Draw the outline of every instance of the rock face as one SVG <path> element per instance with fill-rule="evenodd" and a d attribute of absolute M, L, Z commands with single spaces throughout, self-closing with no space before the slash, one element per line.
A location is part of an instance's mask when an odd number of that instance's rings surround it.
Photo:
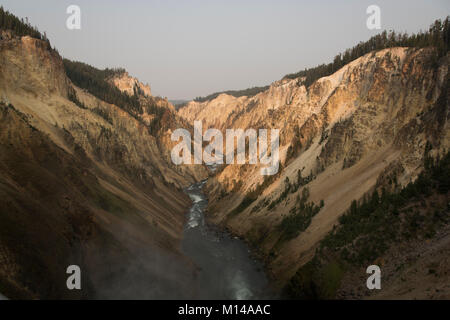
<path fill-rule="evenodd" d="M 149 85 L 141 83 L 139 80 L 129 75 L 128 72 L 124 72 L 119 75 L 109 80 L 122 92 L 126 92 L 130 96 L 136 93 L 140 93 L 146 96 L 151 96 L 151 90 Z"/>
<path fill-rule="evenodd" d="M 170 160 L 171 134 L 177 128 L 191 129 L 195 120 L 203 120 L 203 128 L 279 129 L 281 165 L 278 174 L 266 178 L 260 175 L 260 165 L 229 165 L 220 167 L 208 182 L 210 220 L 245 238 L 260 252 L 278 287 L 283 287 L 299 268 L 311 260 L 319 242 L 338 223 L 338 219 L 354 199 L 359 200 L 368 192 L 386 186 L 393 175 L 400 186 L 416 178 L 422 167 L 425 150 L 435 155 L 449 149 L 448 108 L 448 55 L 435 62 L 434 49 L 392 48 L 368 54 L 352 62 L 330 76 L 322 78 L 305 88 L 302 78 L 274 82 L 269 89 L 254 96 L 237 98 L 224 94 L 203 103 L 191 102 L 177 112 L 167 100 L 151 96 L 151 89 L 123 71 L 107 80 L 128 96 L 138 96 L 139 112 L 132 113 L 98 98 L 73 84 L 66 75 L 62 59 L 46 42 L 1 31 L 0 46 L 0 292 L 9 298 L 155 298 L 174 297 L 173 292 L 190 292 L 193 267 L 179 252 L 185 210 L 190 202 L 181 188 L 208 176 L 204 166 L 174 166 Z M 281 222 L 298 208 L 299 198 L 306 196 L 321 208 L 300 233 L 287 239 L 280 229 Z M 67 291 L 65 269 L 70 265 L 80 265 L 83 276 L 82 291 Z M 432 256 L 435 249 L 448 243 L 448 232 L 427 251 Z M 386 295 L 395 294 L 394 287 Z"/>
<path fill-rule="evenodd" d="M 433 59 L 434 49 L 402 48 L 398 47 L 372 52 L 350 63 L 332 75 L 320 79 L 307 88 L 303 84 L 304 79 L 282 80 L 273 83 L 269 89 L 252 97 L 237 98 L 223 94 L 213 100 L 201 103 L 191 102 L 178 113 L 188 121 L 201 120 L 204 126 L 224 130 L 228 128 L 272 128 L 280 130 L 280 152 L 282 168 L 279 174 L 265 181 L 259 173 L 259 165 L 226 165 L 208 183 L 210 195 L 209 220 L 225 225 L 235 233 L 245 238 L 261 251 L 278 285 L 283 286 L 299 267 L 311 259 L 319 241 L 337 224 L 338 218 L 349 207 L 352 200 L 357 200 L 376 187 L 380 187 L 389 175 L 395 173 L 400 185 L 415 179 L 422 168 L 424 151 L 428 141 L 432 148 L 432 153 L 436 154 L 449 149 L 448 105 L 446 97 L 448 93 L 448 55 L 436 63 Z M 308 188 L 310 200 L 317 204 L 324 199 L 324 205 L 305 230 L 293 239 L 282 241 L 278 225 L 295 207 L 297 197 Z M 286 181 L 289 181 L 290 191 L 286 193 Z"/>
<path fill-rule="evenodd" d="M 171 296 L 174 290 L 190 282 L 190 264 L 179 253 L 179 242 L 182 232 L 185 211 L 191 201 L 180 189 L 206 176 L 203 167 L 177 168 L 170 162 L 168 141 L 173 126 L 184 126 L 184 121 L 176 116 L 167 102 L 151 97 L 150 89 L 126 75 L 111 81 L 129 94 L 132 86 L 137 87 L 144 111 L 140 120 L 115 105 L 109 104 L 74 86 L 66 76 L 61 57 L 44 42 L 28 37 L 19 38 L 10 34 L 0 39 L 0 252 L 0 291 L 10 298 L 58 298 L 105 297 L 106 292 L 117 298 Z M 83 274 L 83 291 L 69 291 L 66 287 L 66 267 L 74 264 L 80 266 Z M 152 115 L 145 111 L 150 102 L 168 105 L 153 133 L 146 121 Z M 155 291 L 141 292 L 150 280 Z M 82 108 L 68 98 L 75 92 Z M 166 272 L 177 274 L 168 280 Z"/>
<path fill-rule="evenodd" d="M 68 95 L 69 81 L 65 75 L 62 60 L 56 52 L 51 50 L 46 42 L 27 36 L 19 38 L 14 36 L 9 31 L 1 31 L 1 45 L 2 54 L 1 59 L 2 71 L 1 75 L 4 89 L 2 91 L 4 97 L 7 91 L 16 91 L 21 90 L 28 93 L 32 93 L 37 91 L 42 95 L 50 95 L 55 94 L 64 96 Z M 47 72 L 38 72 L 39 69 L 45 70 Z"/>

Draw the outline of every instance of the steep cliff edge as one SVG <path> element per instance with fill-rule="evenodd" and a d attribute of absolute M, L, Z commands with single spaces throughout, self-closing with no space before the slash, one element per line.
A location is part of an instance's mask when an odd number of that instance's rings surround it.
<path fill-rule="evenodd" d="M 273 83 L 269 89 L 250 98 L 221 95 L 213 100 L 200 103 L 192 101 L 178 113 L 189 121 L 202 120 L 205 126 L 224 130 L 228 128 L 272 128 L 280 130 L 280 153 L 282 168 L 276 176 L 265 178 L 259 174 L 259 165 L 225 165 L 208 184 L 211 200 L 209 217 L 213 222 L 222 224 L 246 239 L 262 252 L 278 286 L 283 287 L 299 268 L 311 259 L 320 240 L 337 225 L 339 216 L 347 210 L 353 200 L 358 200 L 376 187 L 380 190 L 395 176 L 397 185 L 403 185 L 416 178 L 423 167 L 425 148 L 430 145 L 432 155 L 442 154 L 449 149 L 448 102 L 441 103 L 448 90 L 448 55 L 438 59 L 435 49 L 398 47 L 371 52 L 349 63 L 333 74 L 318 80 L 306 87 L 304 78 L 284 79 Z"/>
<path fill-rule="evenodd" d="M 124 70 L 116 76 L 109 79 L 111 83 L 115 85 L 120 91 L 125 92 L 129 95 L 133 95 L 137 92 L 142 94 L 146 96 L 152 96 L 150 87 L 148 84 L 144 84 L 134 77 L 131 76 Z"/>
<path fill-rule="evenodd" d="M 139 92 L 139 105 L 144 110 L 141 117 L 119 107 L 101 100 L 88 92 L 73 85 L 66 75 L 62 58 L 44 41 L 29 37 L 18 37 L 7 31 L 2 31 L 0 42 L 1 153 L 0 182 L 1 197 L 0 250 L 0 292 L 11 298 L 148 297 L 173 297 L 173 290 L 188 283 L 191 276 L 190 262 L 185 260 L 179 252 L 179 242 L 182 232 L 185 211 L 190 201 L 181 188 L 206 176 L 203 167 L 177 168 L 170 161 L 169 148 L 166 144 L 172 126 L 177 126 L 178 118 L 168 104 L 154 124 L 155 133 L 145 119 L 150 116 L 145 107 L 156 100 L 145 87 Z M 69 291 L 66 287 L 66 268 L 73 264 L 81 266 L 84 291 Z M 114 83 L 124 91 L 120 81 Z"/>

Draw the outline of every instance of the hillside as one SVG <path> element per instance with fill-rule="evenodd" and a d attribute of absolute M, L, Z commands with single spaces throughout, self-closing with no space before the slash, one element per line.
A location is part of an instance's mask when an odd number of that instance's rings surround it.
<path fill-rule="evenodd" d="M 339 225 L 330 232 L 322 241 L 312 260 L 300 268 L 288 284 L 286 292 L 290 297 L 304 299 L 327 299 L 336 297 L 346 299 L 360 299 L 366 297 L 382 299 L 409 299 L 413 298 L 428 299 L 449 299 L 450 292 L 448 268 L 450 235 L 449 231 L 450 213 L 449 208 L 450 152 L 435 159 L 425 154 L 424 170 L 415 181 L 402 188 L 395 184 L 395 176 L 387 189 L 382 188 L 381 196 L 376 189 L 372 194 L 366 196 L 359 202 L 353 201 L 349 210 L 339 218 Z M 365 288 L 365 268 L 373 262 L 383 268 L 383 290 L 379 292 L 371 292 Z"/>
<path fill-rule="evenodd" d="M 347 299 L 418 298 L 437 299 L 450 298 L 449 203 L 450 132 L 449 127 L 449 19 L 435 22 L 428 31 L 411 36 L 384 32 L 336 56 L 333 62 L 290 74 L 266 87 L 220 92 L 175 107 L 168 100 L 152 95 L 151 88 L 121 68 L 100 69 L 85 63 L 62 58 L 47 38 L 34 27 L 0 8 L 0 296 L 16 299 L 191 299 L 195 297 L 273 297 L 273 291 L 294 299 Z M 245 154 L 246 164 L 224 164 L 210 169 L 203 165 L 175 165 L 171 158 L 173 130 L 184 128 L 194 134 L 193 121 L 201 121 L 205 129 L 278 129 L 280 134 L 280 165 L 275 175 L 263 176 L 261 163 L 253 165 Z M 372 263 L 383 267 L 383 291 L 369 292 L 365 286 L 366 267 Z M 68 291 L 66 285 L 68 265 L 81 266 L 83 291 Z M 271 286 L 250 251 L 238 238 L 245 240 L 264 264 Z M 247 287 L 245 279 L 253 279 L 254 287 Z M 221 294 L 231 285 L 232 296 Z"/>
<path fill-rule="evenodd" d="M 317 79 L 308 86 L 302 78 L 284 79 L 273 83 L 269 89 L 254 96 L 237 98 L 224 94 L 205 102 L 191 102 L 178 113 L 188 121 L 202 120 L 205 127 L 213 127 L 222 130 L 229 128 L 280 128 L 280 145 L 281 169 L 277 175 L 265 178 L 259 174 L 259 166 L 243 165 L 224 165 L 208 183 L 207 189 L 212 200 L 209 210 L 209 221 L 225 226 L 252 244 L 265 260 L 269 270 L 279 287 L 284 287 L 297 270 L 311 260 L 320 242 L 339 222 L 339 218 L 350 206 L 353 200 L 358 200 L 375 188 L 383 186 L 389 176 L 396 175 L 397 183 L 402 186 L 416 179 L 423 168 L 423 159 L 426 145 L 434 156 L 449 149 L 448 110 L 448 54 L 441 55 L 434 47 L 393 47 L 368 53 L 352 61 L 330 75 Z"/>
<path fill-rule="evenodd" d="M 67 75 L 65 65 L 56 50 L 51 49 L 46 41 L 28 36 L 18 36 L 13 32 L 2 29 L 0 41 L 1 154 L 0 181 L 1 198 L 0 249 L 0 284 L 1 292 L 11 298 L 73 298 L 99 296 L 114 290 L 114 286 L 123 287 L 123 295 L 140 296 L 139 287 L 143 277 L 165 288 L 170 285 L 177 287 L 190 281 L 189 262 L 179 254 L 179 243 L 184 222 L 184 213 L 191 200 L 180 189 L 206 176 L 202 167 L 177 168 L 171 164 L 169 153 L 170 130 L 181 122 L 170 104 L 152 97 L 149 89 L 134 79 L 133 83 L 139 88 L 132 96 L 125 84 L 124 73 L 110 75 L 107 79 L 98 79 L 99 87 L 77 87 Z M 65 289 L 65 269 L 72 264 L 79 264 L 86 275 L 83 293 L 71 293 Z M 165 270 L 169 264 L 179 276 L 169 280 L 160 270 Z M 88 73 L 77 78 L 81 86 Z M 114 92 L 114 101 L 109 99 L 108 92 Z M 136 287 L 127 292 L 127 286 Z M 148 292 L 149 297 L 158 293 Z"/>

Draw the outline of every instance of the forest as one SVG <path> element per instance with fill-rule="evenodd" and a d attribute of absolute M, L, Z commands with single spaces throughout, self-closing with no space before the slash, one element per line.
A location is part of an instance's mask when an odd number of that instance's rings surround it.
<path fill-rule="evenodd" d="M 443 56 L 447 53 L 450 46 L 450 39 L 449 16 L 443 21 L 438 19 L 430 26 L 428 31 L 410 35 L 406 33 L 397 33 L 393 31 L 388 32 L 384 31 L 364 42 L 361 42 L 352 48 L 348 49 L 343 53 L 336 55 L 333 62 L 302 70 L 296 73 L 285 75 L 282 79 L 294 79 L 306 77 L 302 84 L 308 87 L 318 79 L 332 74 L 347 64 L 366 54 L 371 52 L 393 47 L 416 47 L 420 48 L 424 47 L 433 46 L 437 48 L 438 58 Z M 237 97 L 246 96 L 251 97 L 259 93 L 267 90 L 270 86 L 264 86 L 260 87 L 255 87 L 242 90 L 233 90 L 217 92 L 204 97 L 198 97 L 193 100 L 197 102 L 205 102 L 216 98 L 223 93 Z"/>
<path fill-rule="evenodd" d="M 305 78 L 302 82 L 306 87 L 310 86 L 313 82 L 322 77 L 329 76 L 347 64 L 370 52 L 393 47 L 423 47 L 434 46 L 437 50 L 437 58 L 447 55 L 450 45 L 450 35 L 449 16 L 443 21 L 438 19 L 431 25 L 427 31 L 413 34 L 390 32 L 385 31 L 335 56 L 333 62 L 302 70 L 296 73 L 285 75 L 282 79 L 290 79 Z M 139 103 L 135 97 L 121 95 L 113 88 L 107 88 L 103 80 L 115 73 L 123 72 L 123 69 L 112 69 L 98 70 L 85 64 L 63 60 L 69 76 L 75 84 L 83 88 L 89 87 L 91 93 L 104 100 L 122 107 L 134 113 L 139 111 Z M 11 30 L 19 36 L 29 36 L 46 41 L 50 45 L 46 35 L 41 33 L 27 21 L 18 18 L 12 14 L 0 7 L 0 29 Z M 237 97 L 246 96 L 250 97 L 267 90 L 270 86 L 263 86 L 237 90 L 231 90 L 218 92 L 202 97 L 196 97 L 193 101 L 200 102 L 211 101 L 223 93 Z"/>
<path fill-rule="evenodd" d="M 327 64 L 323 64 L 294 73 L 286 75 L 283 79 L 295 79 L 305 77 L 303 84 L 307 87 L 319 78 L 331 75 L 347 64 L 366 54 L 371 52 L 393 47 L 417 47 L 419 48 L 433 46 L 437 48 L 437 58 L 444 56 L 448 52 L 450 44 L 450 35 L 449 16 L 444 21 L 436 20 L 430 27 L 428 31 L 410 35 L 403 33 L 397 33 L 393 31 L 388 32 L 384 30 L 382 33 L 372 37 L 365 42 L 361 42 L 352 48 L 348 49 L 343 53 L 336 55 L 332 63 Z"/>
<path fill-rule="evenodd" d="M 3 6 L 0 6 L 0 29 L 5 30 L 12 30 L 16 35 L 21 36 L 30 36 L 37 39 L 44 40 L 48 41 L 45 34 L 43 35 L 39 32 L 37 28 L 32 26 L 28 21 L 28 17 L 26 20 L 20 19 L 15 16 L 9 12 L 4 10 Z"/>
<path fill-rule="evenodd" d="M 204 97 L 196 97 L 193 101 L 199 102 L 203 102 L 215 99 L 216 98 L 221 94 L 227 94 L 236 97 L 246 96 L 250 97 L 267 90 L 270 86 L 264 86 L 262 87 L 254 87 L 246 89 L 240 90 L 231 90 L 219 92 L 214 93 Z"/>
<path fill-rule="evenodd" d="M 150 134 L 154 135 L 160 128 L 160 121 L 167 109 L 158 105 L 157 101 L 162 98 L 145 96 L 140 91 L 139 87 L 135 86 L 133 95 L 129 95 L 121 91 L 107 80 L 113 77 L 121 75 L 127 71 L 122 68 L 105 69 L 101 70 L 84 63 L 71 61 L 67 59 L 63 59 L 63 61 L 66 73 L 70 80 L 77 86 L 88 91 L 88 92 L 101 100 L 119 107 L 128 113 L 139 121 L 141 121 L 140 117 L 144 112 L 144 108 L 146 113 L 155 115 L 150 124 L 146 125 L 149 129 Z M 79 100 L 74 93 L 69 94 L 69 99 L 82 108 L 86 107 Z M 100 115 L 110 122 L 103 112 L 98 115 Z M 98 109 L 94 108 L 93 111 L 99 113 Z"/>
<path fill-rule="evenodd" d="M 424 169 L 417 179 L 403 187 L 399 186 L 395 175 L 390 178 L 388 187 L 381 189 L 381 194 L 377 189 L 363 197 L 360 201 L 354 200 L 347 212 L 339 218 L 339 225 L 334 227 L 321 242 L 312 260 L 300 267 L 285 289 L 288 296 L 292 298 L 308 299 L 333 298 L 344 272 L 351 272 L 369 264 L 385 254 L 394 245 L 413 241 L 417 239 L 432 239 L 450 220 L 450 204 L 447 199 L 450 188 L 450 152 L 434 158 L 429 155 L 427 148 L 424 163 Z"/>
<path fill-rule="evenodd" d="M 75 85 L 86 90 L 90 93 L 98 98 L 111 104 L 115 104 L 131 114 L 136 115 L 142 113 L 142 108 L 137 94 L 130 96 L 122 92 L 117 88 L 109 83 L 107 80 L 112 77 L 126 71 L 123 69 L 108 69 L 100 70 L 82 62 L 76 62 L 65 59 L 63 61 L 65 69 L 67 75 Z"/>

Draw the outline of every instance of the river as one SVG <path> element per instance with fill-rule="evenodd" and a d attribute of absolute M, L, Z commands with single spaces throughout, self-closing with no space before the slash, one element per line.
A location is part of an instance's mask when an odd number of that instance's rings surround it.
<path fill-rule="evenodd" d="M 209 225 L 205 222 L 204 211 L 207 205 L 207 200 L 202 191 L 205 181 L 194 184 L 185 190 L 193 202 L 192 206 L 189 211 L 182 241 L 182 250 L 184 254 L 192 259 L 198 268 L 196 279 L 199 285 L 194 297 L 201 299 L 269 299 L 274 297 L 268 288 L 269 284 L 265 274 L 262 263 L 253 258 L 247 244 L 241 240 L 224 231 Z"/>

